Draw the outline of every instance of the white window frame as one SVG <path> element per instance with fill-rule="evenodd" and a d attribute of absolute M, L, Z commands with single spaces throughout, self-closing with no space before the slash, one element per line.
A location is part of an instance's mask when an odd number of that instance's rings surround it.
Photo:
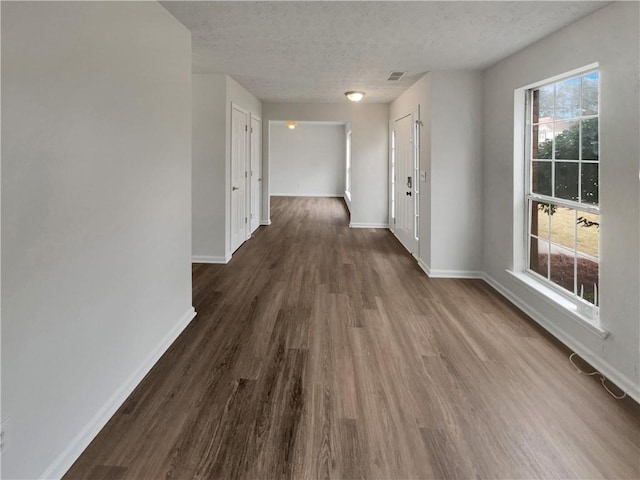
<path fill-rule="evenodd" d="M 567 310 L 575 318 L 586 321 L 595 333 L 603 337 L 608 334 L 599 328 L 599 308 L 530 269 L 530 201 L 536 201 L 564 206 L 576 210 L 600 214 L 600 206 L 531 193 L 531 110 L 531 91 L 544 86 L 584 75 L 594 71 L 599 71 L 599 65 L 595 63 L 516 89 L 514 97 L 514 112 L 515 116 L 514 135 L 514 209 L 514 258 L 512 274 L 532 288 L 539 294 L 551 302 Z M 600 97 L 598 103 L 598 119 L 600 116 Z M 602 126 L 598 121 L 598 131 Z M 599 98 L 601 89 L 599 86 L 598 92 Z"/>

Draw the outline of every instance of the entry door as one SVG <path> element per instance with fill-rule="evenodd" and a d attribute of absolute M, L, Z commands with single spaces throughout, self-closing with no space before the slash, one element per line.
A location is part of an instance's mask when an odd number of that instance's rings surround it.
<path fill-rule="evenodd" d="M 251 165 L 250 172 L 250 182 L 251 186 L 250 203 L 251 207 L 250 212 L 250 232 L 253 233 L 258 227 L 260 223 L 261 199 L 262 172 L 261 151 L 262 147 L 261 136 L 261 121 L 251 115 L 250 140 L 250 161 Z"/>
<path fill-rule="evenodd" d="M 247 113 L 234 106 L 232 109 L 231 150 L 231 251 L 233 252 L 246 240 L 248 232 L 246 200 L 247 193 L 248 135 L 248 127 L 249 117 Z"/>
<path fill-rule="evenodd" d="M 418 245 L 418 220 L 417 209 L 418 181 L 417 177 L 418 170 L 416 125 L 412 115 L 408 115 L 394 122 L 393 128 L 395 163 L 395 173 L 394 186 L 395 202 L 394 232 L 403 245 L 413 254 L 417 255 Z"/>

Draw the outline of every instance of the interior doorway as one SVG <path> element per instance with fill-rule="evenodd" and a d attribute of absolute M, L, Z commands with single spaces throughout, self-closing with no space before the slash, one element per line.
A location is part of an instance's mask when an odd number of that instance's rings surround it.
<path fill-rule="evenodd" d="M 268 192 L 269 196 L 330 197 L 345 198 L 346 180 L 345 157 L 346 153 L 345 144 L 346 129 L 345 122 L 323 121 L 269 121 L 269 175 Z"/>

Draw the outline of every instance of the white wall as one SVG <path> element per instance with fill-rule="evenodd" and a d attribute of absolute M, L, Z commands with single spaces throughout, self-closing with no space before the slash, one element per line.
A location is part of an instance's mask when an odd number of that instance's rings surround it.
<path fill-rule="evenodd" d="M 484 71 L 484 130 L 483 209 L 484 231 L 484 268 L 492 283 L 517 302 L 548 329 L 623 388 L 628 389 L 639 399 L 640 344 L 640 247 L 638 161 L 640 155 L 638 142 L 639 120 L 639 5 L 635 2 L 626 3 L 616 2 L 542 40 Z M 522 181 L 514 178 L 514 89 L 593 63 L 600 62 L 601 84 L 600 146 L 601 150 L 601 243 L 600 258 L 601 326 L 611 333 L 604 341 L 559 308 L 541 299 L 505 271 L 513 268 L 514 250 L 513 219 L 515 210 L 520 208 L 514 200 L 514 190 L 521 189 Z"/>
<path fill-rule="evenodd" d="M 269 137 L 269 124 L 273 121 L 286 121 L 290 120 L 305 121 L 351 123 L 352 133 L 352 185 L 351 224 L 357 226 L 386 226 L 388 222 L 388 126 L 389 104 L 360 104 L 348 103 L 342 104 L 297 104 L 291 103 L 263 104 L 263 178 L 265 182 L 263 196 L 263 218 L 269 219 Z"/>
<path fill-rule="evenodd" d="M 482 101 L 481 72 L 471 71 L 433 71 L 431 75 L 431 184 L 432 226 L 430 269 L 433 275 L 441 274 L 447 276 L 466 275 L 475 276 L 480 271 L 482 263 L 482 141 L 481 137 L 482 125 L 481 111 Z"/>
<path fill-rule="evenodd" d="M 272 122 L 270 132 L 270 157 L 271 195 L 302 196 L 343 196 L 345 188 L 345 155 L 346 151 L 345 126 L 340 124 L 330 124 L 299 122 L 295 129 L 289 129 L 285 123 Z"/>
<path fill-rule="evenodd" d="M 231 151 L 230 147 L 231 127 L 231 105 L 235 104 L 260 119 L 263 107 L 259 100 L 226 74 L 193 74 L 193 190 L 192 194 L 193 214 L 193 260 L 200 262 L 226 263 L 231 257 L 230 244 L 230 179 Z"/>
<path fill-rule="evenodd" d="M 10 443 L 3 453 L 2 478 L 60 477 L 193 315 L 191 304 L 191 217 L 190 213 L 191 101 L 191 44 L 189 32 L 156 2 L 86 2 L 52 3 L 2 2 L 2 417 L 11 419 Z"/>
<path fill-rule="evenodd" d="M 226 162 L 226 94 L 227 76 L 223 74 L 193 74 L 192 99 L 192 120 L 193 124 L 192 137 L 192 204 L 193 226 L 192 253 L 194 257 L 224 256 L 225 240 L 225 218 L 226 190 L 225 186 Z"/>
<path fill-rule="evenodd" d="M 481 72 L 462 71 L 436 71 L 428 73 L 391 104 L 389 120 L 393 121 L 412 112 L 419 106 L 422 125 L 420 129 L 420 169 L 427 173 L 427 182 L 420 182 L 420 221 L 419 234 L 420 242 L 418 260 L 431 276 L 479 276 L 482 260 L 482 238 L 481 203 L 482 199 L 481 114 Z"/>

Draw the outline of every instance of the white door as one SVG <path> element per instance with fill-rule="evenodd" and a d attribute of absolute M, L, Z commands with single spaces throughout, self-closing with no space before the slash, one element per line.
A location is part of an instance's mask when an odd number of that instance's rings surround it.
<path fill-rule="evenodd" d="M 418 169 L 416 124 L 412 115 L 408 115 L 394 122 L 392 134 L 393 149 L 392 154 L 393 169 L 395 174 L 393 189 L 394 193 L 394 222 L 393 231 L 401 242 L 412 254 L 417 255 L 418 245 L 418 183 L 417 179 Z"/>
<path fill-rule="evenodd" d="M 261 153 L 262 146 L 261 137 L 261 121 L 251 115 L 250 140 L 250 161 L 251 165 L 250 172 L 250 182 L 251 186 L 250 203 L 250 233 L 253 233 L 258 227 L 260 223 L 261 201 L 262 170 Z"/>
<path fill-rule="evenodd" d="M 231 150 L 231 251 L 233 252 L 246 240 L 248 231 L 246 202 L 247 194 L 247 171 L 248 149 L 248 114 L 234 106 L 232 109 Z"/>

